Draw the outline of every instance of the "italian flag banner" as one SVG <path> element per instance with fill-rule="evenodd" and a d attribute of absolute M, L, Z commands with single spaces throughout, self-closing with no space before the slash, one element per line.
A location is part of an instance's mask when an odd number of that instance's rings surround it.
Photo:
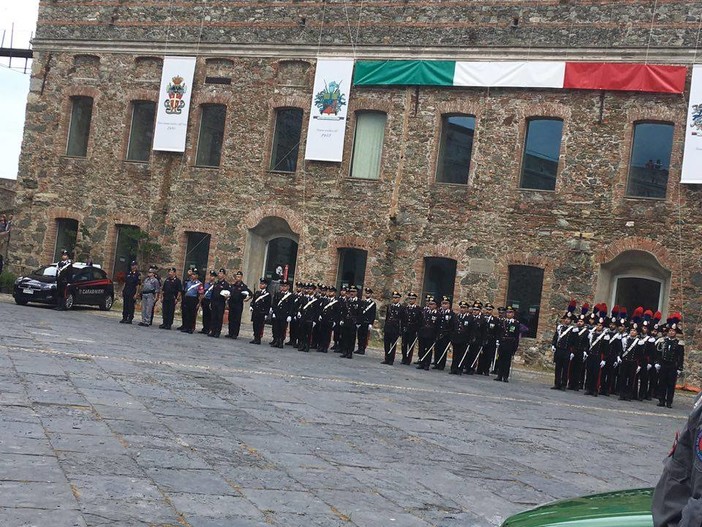
<path fill-rule="evenodd" d="M 437 86 L 537 88 L 604 90 L 662 93 L 683 93 L 688 67 L 626 63 L 598 63 L 555 61 L 502 61 L 498 62 L 484 61 L 457 61 L 393 60 L 389 61 L 356 61 L 353 80 L 355 86 Z"/>

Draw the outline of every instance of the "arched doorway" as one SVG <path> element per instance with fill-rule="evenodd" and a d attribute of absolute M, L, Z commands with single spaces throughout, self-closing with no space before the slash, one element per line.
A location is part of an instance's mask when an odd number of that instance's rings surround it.
<path fill-rule="evenodd" d="M 299 235 L 293 231 L 285 219 L 275 216 L 267 216 L 260 220 L 255 227 L 248 229 L 244 268 L 245 281 L 251 287 L 255 286 L 262 276 L 275 281 L 278 277 L 276 271 L 278 267 L 283 268 L 288 267 L 288 279 L 294 280 L 297 258 Z"/>
<path fill-rule="evenodd" d="M 639 250 L 629 250 L 621 253 L 612 260 L 601 265 L 599 271 L 596 298 L 605 300 L 610 310 L 615 304 L 626 308 L 630 315 L 635 308 L 640 306 L 654 311 L 659 310 L 665 315 L 667 309 L 670 290 L 670 284 L 671 272 L 662 266 L 653 254 Z"/>

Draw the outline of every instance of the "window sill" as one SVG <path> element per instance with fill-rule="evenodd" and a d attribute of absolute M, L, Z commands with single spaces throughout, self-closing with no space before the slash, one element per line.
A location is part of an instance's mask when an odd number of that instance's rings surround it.
<path fill-rule="evenodd" d="M 290 175 L 296 175 L 298 171 L 292 171 L 274 170 L 270 169 L 265 172 L 269 174 L 285 175 L 289 176 Z"/>
<path fill-rule="evenodd" d="M 550 194 L 555 194 L 556 192 L 554 188 L 554 190 L 546 189 L 536 189 L 528 188 L 518 187 L 518 190 L 524 192 L 532 192 Z"/>
<path fill-rule="evenodd" d="M 74 156 L 65 154 L 61 156 L 62 159 L 73 160 L 87 160 L 88 158 L 88 156 Z"/>
<path fill-rule="evenodd" d="M 666 202 L 667 198 L 665 197 L 660 198 L 658 197 L 633 196 L 626 195 L 624 197 L 625 200 L 640 200 L 647 201 L 662 202 Z"/>
<path fill-rule="evenodd" d="M 446 182 L 434 181 L 434 186 L 453 188 L 467 188 L 465 189 L 471 188 L 471 184 L 470 186 L 469 183 L 456 183 Z"/>
<path fill-rule="evenodd" d="M 150 161 L 141 161 L 124 159 L 122 162 L 128 165 L 133 166 L 148 166 L 150 163 Z"/>
<path fill-rule="evenodd" d="M 198 169 L 213 170 L 219 170 L 222 168 L 219 166 L 214 166 L 196 165 L 192 165 L 192 168 Z"/>
<path fill-rule="evenodd" d="M 378 183 L 382 180 L 380 178 L 376 179 L 366 178 L 360 178 L 346 177 L 345 180 L 349 182 L 358 183 L 365 183 L 363 184 L 372 183 Z"/>

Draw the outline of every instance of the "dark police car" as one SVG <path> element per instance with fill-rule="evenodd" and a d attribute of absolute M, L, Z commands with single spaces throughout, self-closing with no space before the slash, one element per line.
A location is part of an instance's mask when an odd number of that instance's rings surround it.
<path fill-rule="evenodd" d="M 97 305 L 102 311 L 111 309 L 114 299 L 114 285 L 105 272 L 98 265 L 88 265 L 84 263 L 74 262 L 62 270 L 61 274 L 67 281 L 65 293 L 64 305 L 67 310 L 76 305 Z M 57 263 L 38 268 L 29 275 L 19 277 L 15 283 L 13 295 L 16 303 L 22 305 L 33 302 L 57 305 Z"/>

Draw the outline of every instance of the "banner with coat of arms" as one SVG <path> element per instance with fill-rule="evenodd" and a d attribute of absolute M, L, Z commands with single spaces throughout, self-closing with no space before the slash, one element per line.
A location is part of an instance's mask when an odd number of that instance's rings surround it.
<path fill-rule="evenodd" d="M 692 78 L 691 82 L 688 115 L 685 125 L 684 150 L 683 161 L 681 173 L 681 183 L 694 184 L 702 184 L 702 65 L 693 65 Z"/>
<path fill-rule="evenodd" d="M 318 60 L 316 70 L 312 102 L 308 130 L 305 155 L 306 160 L 338 162 L 342 161 L 348 106 L 353 72 L 354 60 Z"/>
<path fill-rule="evenodd" d="M 192 57 L 174 57 L 164 57 L 153 145 L 153 151 L 185 152 L 187 128 L 196 58 Z"/>

